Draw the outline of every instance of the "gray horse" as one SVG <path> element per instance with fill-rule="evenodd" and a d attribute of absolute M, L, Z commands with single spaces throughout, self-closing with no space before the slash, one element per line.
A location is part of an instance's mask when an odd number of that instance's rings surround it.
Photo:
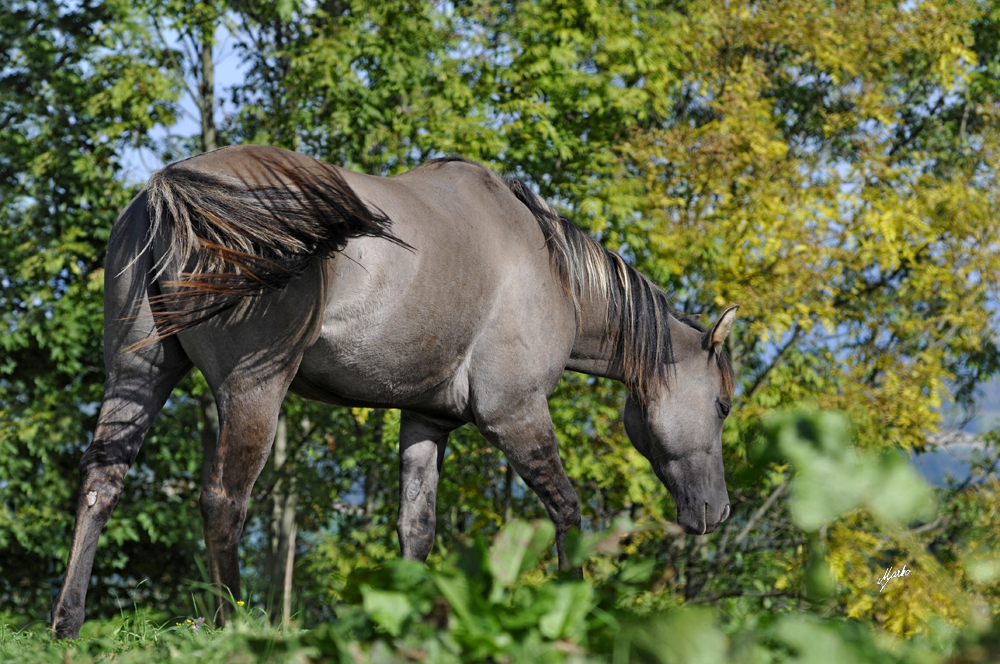
<path fill-rule="evenodd" d="M 268 457 L 285 391 L 337 405 L 401 408 L 399 537 L 403 556 L 423 561 L 434 542 L 436 491 L 449 432 L 473 422 L 542 501 L 556 527 L 559 564 L 565 568 L 564 542 L 568 529 L 581 524 L 580 503 L 562 467 L 546 401 L 565 369 L 622 380 L 631 392 L 624 411 L 626 433 L 676 499 L 679 523 L 691 534 L 711 533 L 730 513 L 722 459 L 721 432 L 730 404 L 734 380 L 722 346 L 734 323 L 736 306 L 728 309 L 709 330 L 672 313 L 666 295 L 614 253 L 605 250 L 516 180 L 502 178 L 480 165 L 455 158 L 439 159 L 391 179 L 362 175 L 276 148 L 246 146 L 225 148 L 173 164 L 156 173 L 116 221 L 109 244 L 105 278 L 105 354 L 107 381 L 94 439 L 82 458 L 76 525 L 63 586 L 53 609 L 53 628 L 58 636 L 76 637 L 84 618 L 84 602 L 100 531 L 109 518 L 144 437 L 174 386 L 194 365 L 202 371 L 218 403 L 221 426 L 216 459 L 199 501 L 212 582 L 240 598 L 238 547 L 252 486 Z M 220 592 L 218 620 L 226 618 Z"/>

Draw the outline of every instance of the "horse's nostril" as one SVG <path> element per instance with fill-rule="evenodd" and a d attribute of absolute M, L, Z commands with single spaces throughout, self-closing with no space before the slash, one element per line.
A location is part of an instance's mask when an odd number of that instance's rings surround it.
<path fill-rule="evenodd" d="M 720 521 L 724 522 L 728 517 L 730 513 L 730 505 L 726 504 L 723 510 Z"/>

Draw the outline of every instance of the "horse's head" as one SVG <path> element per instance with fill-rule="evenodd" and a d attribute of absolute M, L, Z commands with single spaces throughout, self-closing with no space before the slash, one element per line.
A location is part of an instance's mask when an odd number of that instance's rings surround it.
<path fill-rule="evenodd" d="M 732 375 L 722 347 L 733 326 L 737 307 L 730 307 L 707 332 L 680 324 L 672 334 L 674 362 L 668 368 L 664 380 L 642 407 L 631 395 L 625 406 L 624 419 L 626 431 L 634 446 L 651 462 L 656 474 L 674 497 L 677 506 L 678 522 L 688 533 L 699 534 L 711 533 L 731 513 L 724 474 L 721 440 L 724 420 L 730 411 L 732 391 Z"/>

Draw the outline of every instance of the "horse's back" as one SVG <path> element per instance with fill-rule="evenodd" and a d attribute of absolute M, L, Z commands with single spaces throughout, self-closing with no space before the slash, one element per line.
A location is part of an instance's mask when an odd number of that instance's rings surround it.
<path fill-rule="evenodd" d="M 239 181 L 249 188 L 259 184 L 258 179 L 265 176 L 275 184 L 283 184 L 287 172 L 321 173 L 332 168 L 369 204 L 386 213 L 393 222 L 398 235 L 412 231 L 414 239 L 436 232 L 439 226 L 442 233 L 432 239 L 436 247 L 451 241 L 456 244 L 468 242 L 481 244 L 495 238 L 508 246 L 521 245 L 521 254 L 540 247 L 544 239 L 530 211 L 520 203 L 498 176 L 480 164 L 456 158 L 437 159 L 394 177 L 372 176 L 330 165 L 303 154 L 271 146 L 241 145 L 225 147 L 170 164 L 166 169 L 182 169 Z"/>

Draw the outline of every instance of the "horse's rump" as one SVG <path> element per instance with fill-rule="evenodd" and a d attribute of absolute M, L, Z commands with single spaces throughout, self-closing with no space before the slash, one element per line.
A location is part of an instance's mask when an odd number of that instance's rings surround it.
<path fill-rule="evenodd" d="M 365 204 L 333 166 L 297 155 L 294 159 L 275 149 L 240 150 L 238 158 L 227 161 L 225 171 L 201 167 L 197 158 L 172 164 L 153 174 L 146 186 L 151 231 L 144 251 L 149 251 L 158 232 L 167 249 L 154 266 L 154 279 L 159 278 L 170 265 L 183 270 L 178 277 L 163 282 L 163 293 L 150 299 L 158 333 L 143 344 L 175 335 L 238 305 L 243 300 L 284 288 L 290 281 L 304 272 L 313 257 L 328 257 L 344 248 L 349 239 L 364 236 L 380 237 L 409 248 L 390 231 L 391 221 L 381 210 Z"/>

